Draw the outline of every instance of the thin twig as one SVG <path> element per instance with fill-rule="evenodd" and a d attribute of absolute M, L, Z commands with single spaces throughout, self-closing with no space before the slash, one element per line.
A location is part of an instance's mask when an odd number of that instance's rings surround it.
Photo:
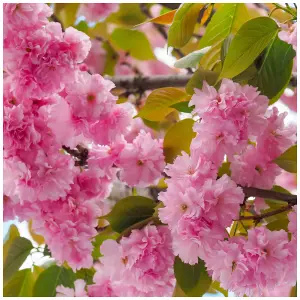
<path fill-rule="evenodd" d="M 274 191 L 270 190 L 266 190 L 252 187 L 242 187 L 244 193 L 246 197 L 258 197 L 271 199 L 278 200 L 286 202 L 290 205 L 296 205 L 297 203 L 297 195 L 288 194 Z"/>
<path fill-rule="evenodd" d="M 242 216 L 237 220 L 235 221 L 248 220 L 253 220 L 256 222 L 254 223 L 259 223 L 262 219 L 284 212 L 288 211 L 292 209 L 292 206 L 290 205 L 286 206 L 285 206 L 276 210 L 275 210 L 265 213 L 259 215 L 249 216 Z"/>

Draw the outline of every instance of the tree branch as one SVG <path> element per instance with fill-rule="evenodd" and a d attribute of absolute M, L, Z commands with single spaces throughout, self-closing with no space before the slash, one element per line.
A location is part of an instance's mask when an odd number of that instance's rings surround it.
<path fill-rule="evenodd" d="M 242 187 L 244 193 L 246 197 L 257 197 L 266 198 L 283 201 L 288 203 L 290 205 L 296 205 L 297 203 L 297 195 L 287 194 L 270 190 L 266 190 L 252 187 Z"/>
<path fill-rule="evenodd" d="M 283 212 L 288 211 L 292 209 L 292 206 L 290 205 L 286 206 L 285 206 L 276 210 L 275 210 L 265 213 L 259 215 L 249 216 L 242 216 L 237 220 L 235 221 L 244 220 L 254 220 L 256 224 L 257 223 L 258 223 L 263 219 L 267 217 L 269 217 Z"/>
<path fill-rule="evenodd" d="M 77 144 L 76 149 L 71 149 L 71 148 L 64 145 L 63 144 L 62 149 L 71 155 L 75 160 L 75 166 L 85 166 L 87 165 L 88 153 L 88 149 L 80 145 L 78 145 Z"/>
<path fill-rule="evenodd" d="M 114 82 L 117 88 L 122 88 L 132 90 L 143 90 L 141 91 L 151 90 L 164 87 L 185 87 L 188 82 L 191 78 L 193 74 L 188 74 L 186 75 L 165 75 L 143 76 L 117 76 L 113 77 L 105 76 L 113 82 Z"/>
<path fill-rule="evenodd" d="M 188 82 L 191 78 L 193 74 L 188 74 L 184 75 L 162 75 L 140 76 L 134 76 L 130 75 L 120 76 L 113 76 L 115 77 L 105 76 L 105 77 L 115 83 L 117 88 L 123 88 L 129 90 L 135 90 L 133 91 L 139 90 L 141 91 L 152 90 L 164 87 L 185 87 Z M 295 77 L 292 77 L 290 83 L 292 86 L 296 86 L 297 84 Z"/>

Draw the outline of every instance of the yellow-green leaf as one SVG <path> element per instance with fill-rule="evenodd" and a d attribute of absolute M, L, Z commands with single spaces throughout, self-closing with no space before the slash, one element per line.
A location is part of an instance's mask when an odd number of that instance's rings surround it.
<path fill-rule="evenodd" d="M 143 32 L 137 30 L 133 30 L 125 28 L 116 28 L 111 35 L 111 42 L 114 46 L 127 52 L 133 57 L 140 60 L 150 60 L 155 58 L 155 57 L 150 44 L 146 36 Z"/>
<path fill-rule="evenodd" d="M 32 228 L 32 221 L 31 219 L 28 223 L 28 229 L 30 234 L 34 241 L 38 243 L 40 245 L 45 243 L 44 237 L 40 235 L 36 234 Z"/>
<path fill-rule="evenodd" d="M 218 177 L 222 177 L 224 174 L 228 174 L 226 175 L 231 176 L 230 163 L 231 162 L 224 162 L 221 166 L 218 171 Z"/>
<path fill-rule="evenodd" d="M 20 236 L 18 229 L 16 225 L 12 224 L 10 227 L 8 232 L 5 238 L 3 248 L 3 263 L 5 262 L 8 254 L 9 249 L 12 243 L 15 239 L 15 238 Z"/>
<path fill-rule="evenodd" d="M 57 16 L 62 23 L 65 28 L 66 28 L 73 25 L 75 23 L 78 9 L 80 4 L 78 3 L 69 3 L 65 4 L 61 3 L 56 3 L 55 6 L 55 12 Z"/>
<path fill-rule="evenodd" d="M 294 145 L 287 150 L 280 156 L 274 160 L 275 163 L 283 169 L 291 173 L 297 173 L 297 145 Z"/>
<path fill-rule="evenodd" d="M 220 76 L 220 78 L 232 78 L 247 69 L 262 52 L 271 42 L 278 32 L 279 28 L 275 21 L 268 17 L 260 17 L 253 19 L 249 20 L 247 23 L 243 24 L 233 39 L 228 50 L 223 66 Z"/>
<path fill-rule="evenodd" d="M 166 88 L 162 88 L 154 90 L 148 97 L 146 101 L 145 105 L 139 112 L 137 116 L 150 121 L 160 121 L 164 120 L 166 116 L 176 109 L 169 107 L 172 105 L 179 102 L 186 101 L 189 96 L 183 91 L 176 88 L 168 87 Z"/>
<path fill-rule="evenodd" d="M 5 261 L 4 260 L 3 271 L 4 284 L 5 286 L 12 277 L 19 269 L 22 265 L 26 259 L 30 252 L 33 247 L 32 242 L 27 239 L 23 237 L 16 237 L 11 244 L 8 251 L 8 254 Z"/>
<path fill-rule="evenodd" d="M 213 281 L 211 285 L 211 287 L 221 293 L 226 297 L 228 297 L 228 291 L 221 287 L 219 282 L 217 281 Z"/>
<path fill-rule="evenodd" d="M 248 21 L 250 18 L 246 5 L 242 3 L 226 3 L 221 6 L 216 12 L 209 23 L 203 36 L 200 40 L 200 48 L 210 46 L 224 40 L 228 36 L 232 33 L 234 34 L 238 31 L 242 24 Z"/>
<path fill-rule="evenodd" d="M 203 84 L 203 81 L 206 81 L 208 84 L 213 86 L 216 82 L 219 76 L 219 73 L 217 72 L 206 70 L 205 70 L 201 67 L 199 67 L 193 75 L 189 81 L 186 86 L 186 92 L 191 95 L 194 94 L 194 89 L 196 88 L 201 89 Z"/>
<path fill-rule="evenodd" d="M 172 163 L 174 159 L 184 151 L 189 154 L 190 152 L 190 145 L 192 140 L 197 134 L 193 131 L 193 127 L 194 121 L 191 119 L 185 119 L 173 125 L 167 132 L 164 139 L 163 147 L 165 158 L 166 163 Z"/>
<path fill-rule="evenodd" d="M 205 48 L 192 52 L 176 61 L 174 64 L 174 67 L 179 68 L 189 68 L 189 67 L 193 68 L 197 67 L 198 64 L 201 58 L 208 52 L 211 47 L 205 47 Z"/>
<path fill-rule="evenodd" d="M 118 11 L 114 13 L 110 14 L 106 20 L 107 23 L 114 23 L 119 25 L 131 27 L 141 23 L 145 21 L 147 18 L 145 14 L 141 11 L 140 4 L 138 3 L 121 3 L 120 2 Z"/>
<path fill-rule="evenodd" d="M 168 34 L 168 45 L 176 48 L 180 48 L 187 44 L 193 34 L 195 25 L 197 21 L 200 11 L 204 6 L 206 4 L 196 3 L 183 3 L 178 9 L 174 17 L 173 23 L 170 27 Z"/>

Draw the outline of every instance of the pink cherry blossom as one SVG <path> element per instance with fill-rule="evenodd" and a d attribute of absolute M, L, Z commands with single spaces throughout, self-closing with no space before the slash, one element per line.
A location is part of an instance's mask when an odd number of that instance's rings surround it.
<path fill-rule="evenodd" d="M 240 155 L 236 155 L 232 161 L 230 166 L 232 174 L 231 176 L 234 181 L 242 186 L 255 187 L 266 189 L 271 189 L 275 180 L 276 176 L 280 174 L 281 170 L 276 164 L 271 161 L 265 153 L 259 152 L 258 149 L 251 145 L 249 145 L 247 149 L 244 153 Z"/>
<path fill-rule="evenodd" d="M 282 102 L 290 109 L 295 112 L 297 112 L 297 88 L 293 88 L 295 89 L 293 91 L 289 91 L 285 90 L 285 91 L 280 97 L 281 102 Z"/>
<path fill-rule="evenodd" d="M 91 75 L 86 72 L 82 72 L 79 77 L 79 81 L 72 84 L 68 85 L 66 89 L 67 95 L 66 99 L 70 105 L 72 109 L 73 114 L 78 117 L 86 119 L 88 121 L 97 121 L 100 117 L 109 113 L 116 101 L 116 97 L 115 97 L 109 92 L 114 86 L 110 81 L 106 80 L 99 74 Z"/>
<path fill-rule="evenodd" d="M 198 186 L 202 185 L 205 180 L 209 178 L 216 178 L 217 174 L 217 169 L 213 162 L 209 161 L 205 157 L 201 157 L 201 153 L 197 153 L 197 151 L 192 151 L 190 156 L 186 153 L 182 151 L 182 156 L 177 156 L 173 163 L 166 166 L 165 172 L 168 176 L 172 177 L 172 180 L 178 181 L 187 180 L 190 184 Z"/>
<path fill-rule="evenodd" d="M 86 297 L 87 295 L 85 288 L 86 283 L 85 282 L 83 279 L 77 279 L 74 283 L 74 285 L 75 289 L 65 287 L 62 285 L 57 286 L 56 291 L 56 297 Z"/>
<path fill-rule="evenodd" d="M 93 73 L 103 74 L 105 66 L 106 58 L 106 52 L 103 48 L 103 46 L 102 42 L 94 39 L 91 42 L 91 48 L 88 55 L 84 61 L 85 64 L 88 70 Z"/>
<path fill-rule="evenodd" d="M 133 113 L 132 106 L 128 103 L 121 104 L 115 105 L 107 115 L 91 125 L 90 128 L 90 134 L 93 140 L 97 143 L 103 145 L 111 144 L 114 140 L 122 138 L 122 135 L 128 133 Z"/>
<path fill-rule="evenodd" d="M 112 13 L 117 11 L 119 7 L 119 4 L 115 3 L 82 3 L 80 6 L 78 13 L 79 16 L 84 15 L 85 17 L 88 22 L 97 22 L 105 18 Z"/>
<path fill-rule="evenodd" d="M 272 111 L 269 112 L 269 116 L 267 118 L 267 126 L 265 130 L 261 132 L 257 139 L 257 146 L 259 150 L 269 156 L 270 159 L 273 159 L 277 157 L 291 146 L 296 142 L 296 126 L 292 124 L 288 125 L 285 125 L 284 120 L 288 113 L 286 112 L 279 114 L 277 107 L 273 107 Z"/>
<path fill-rule="evenodd" d="M 100 248 L 100 250 L 103 255 L 100 260 L 103 265 L 104 270 L 109 270 L 110 277 L 110 281 L 103 276 L 104 272 L 100 273 L 98 271 L 94 277 L 95 286 L 94 288 L 95 296 L 99 296 L 103 292 L 99 289 L 100 294 L 96 294 L 97 286 L 104 286 L 104 290 L 108 290 L 108 294 L 113 294 L 117 293 L 118 296 L 152 296 L 156 295 L 163 296 L 171 296 L 175 285 L 175 280 L 173 272 L 173 268 L 174 256 L 171 249 L 171 238 L 168 229 L 163 226 L 158 226 L 148 225 L 142 229 L 132 231 L 129 237 L 123 237 L 119 244 L 112 240 L 105 240 Z"/>
<path fill-rule="evenodd" d="M 163 151 L 159 141 L 152 138 L 150 134 L 145 132 L 141 131 L 137 137 L 134 140 L 132 144 L 127 144 L 123 150 L 120 154 L 117 164 L 121 169 L 120 174 L 120 179 L 125 182 L 130 186 L 137 186 L 142 187 L 153 184 L 159 179 L 164 168 L 164 160 Z"/>
<path fill-rule="evenodd" d="M 293 210 L 288 214 L 289 222 L 288 228 L 291 233 L 296 236 L 297 232 L 297 206 L 296 204 L 293 208 Z"/>

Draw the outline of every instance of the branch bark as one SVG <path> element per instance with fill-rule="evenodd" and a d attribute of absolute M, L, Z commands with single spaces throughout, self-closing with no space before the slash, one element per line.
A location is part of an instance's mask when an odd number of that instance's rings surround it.
<path fill-rule="evenodd" d="M 288 203 L 290 205 L 296 205 L 297 203 L 297 195 L 287 194 L 270 190 L 266 190 L 252 187 L 242 187 L 244 193 L 246 197 L 257 197 L 266 198 L 283 201 Z"/>
<path fill-rule="evenodd" d="M 165 75 L 143 76 L 130 76 L 132 75 L 110 77 L 106 75 L 106 78 L 114 82 L 117 88 L 123 88 L 129 90 L 140 90 L 142 91 L 151 90 L 164 87 L 185 87 L 188 82 L 191 78 L 193 74 L 189 74 L 185 75 Z"/>
<path fill-rule="evenodd" d="M 191 78 L 193 74 L 186 74 L 184 75 L 162 75 L 140 76 L 134 76 L 130 75 L 120 76 L 113 76 L 115 77 L 105 76 L 105 77 L 115 83 L 117 88 L 123 88 L 127 90 L 132 90 L 136 91 L 137 90 L 141 91 L 152 90 L 159 88 L 166 87 L 185 87 L 188 82 Z M 292 76 L 290 83 L 293 86 L 297 86 L 297 80 Z"/>
<path fill-rule="evenodd" d="M 242 216 L 236 221 L 243 220 L 253 220 L 257 223 L 258 223 L 263 219 L 267 217 L 269 217 L 283 212 L 288 211 L 292 209 L 292 206 L 288 205 L 288 206 L 283 207 L 276 210 L 275 210 L 265 213 L 259 215 L 251 216 Z"/>

